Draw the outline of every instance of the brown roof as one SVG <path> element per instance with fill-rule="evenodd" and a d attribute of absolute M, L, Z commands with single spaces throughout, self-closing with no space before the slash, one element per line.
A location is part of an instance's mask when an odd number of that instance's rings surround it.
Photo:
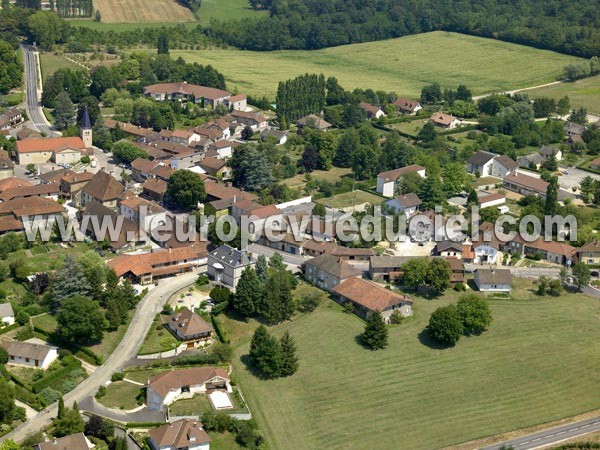
<path fill-rule="evenodd" d="M 252 112 L 246 111 L 234 110 L 229 114 L 233 117 L 238 118 L 238 117 L 246 119 L 250 119 L 255 121 L 259 123 L 267 120 L 265 116 L 262 113 L 258 112 Z"/>
<path fill-rule="evenodd" d="M 10 189 L 13 189 L 21 187 L 30 187 L 34 185 L 26 180 L 19 179 L 14 177 L 6 178 L 7 179 L 0 180 L 0 193 Z"/>
<path fill-rule="evenodd" d="M 223 168 L 226 164 L 227 163 L 223 160 L 208 156 L 202 160 L 199 164 L 200 167 L 208 169 L 208 170 L 217 171 Z"/>
<path fill-rule="evenodd" d="M 398 98 L 394 103 L 395 106 L 400 109 L 404 111 L 408 111 L 413 112 L 416 107 L 420 105 L 419 101 L 400 98 Z"/>
<path fill-rule="evenodd" d="M 205 182 L 205 188 L 207 195 L 216 199 L 223 199 L 237 197 L 238 201 L 244 199 L 256 199 L 256 195 L 248 192 L 241 191 L 240 189 L 220 183 L 216 182 Z"/>
<path fill-rule="evenodd" d="M 504 181 L 520 185 L 535 191 L 545 194 L 547 190 L 549 183 L 541 179 L 526 175 L 518 172 L 515 172 L 508 175 L 504 178 Z"/>
<path fill-rule="evenodd" d="M 158 374 L 150 379 L 147 385 L 155 392 L 164 397 L 171 390 L 179 389 L 184 386 L 197 385 L 203 384 L 217 377 L 225 379 L 229 381 L 230 378 L 226 370 L 219 368 L 207 366 L 209 367 L 200 367 L 178 370 L 172 370 Z"/>
<path fill-rule="evenodd" d="M 437 124 L 448 126 L 455 120 L 457 120 L 457 118 L 449 114 L 445 114 L 440 112 L 435 112 L 431 117 L 431 121 Z"/>
<path fill-rule="evenodd" d="M 162 249 L 147 253 L 131 255 L 127 254 L 120 255 L 108 262 L 109 267 L 113 269 L 118 276 L 121 276 L 128 272 L 130 272 L 137 276 L 152 274 L 161 267 L 156 266 L 171 265 L 175 267 L 181 264 L 184 264 L 199 258 L 200 249 L 192 246 L 164 250 Z"/>
<path fill-rule="evenodd" d="M 94 173 L 85 171 L 78 173 L 70 171 L 61 176 L 60 180 L 68 184 L 72 184 L 84 182 L 91 180 L 94 176 Z"/>
<path fill-rule="evenodd" d="M 57 348 L 46 345 L 29 342 L 11 341 L 2 342 L 2 347 L 7 351 L 10 356 L 33 359 L 39 361 L 43 361 L 51 350 Z"/>
<path fill-rule="evenodd" d="M 191 84 L 184 82 L 177 82 L 173 83 L 165 83 L 152 85 L 145 87 L 144 94 L 174 94 L 193 95 L 198 99 L 203 97 L 209 99 L 217 99 L 230 97 L 232 94 L 226 91 L 210 87 Z"/>
<path fill-rule="evenodd" d="M 309 260 L 304 264 L 307 266 L 313 266 L 342 280 L 355 276 L 361 276 L 362 270 L 356 268 L 346 261 L 339 258 L 339 257 L 327 254 L 323 254 Z"/>
<path fill-rule="evenodd" d="M 410 172 L 418 172 L 426 169 L 419 165 L 411 165 L 392 170 L 379 173 L 377 177 L 382 178 L 386 181 L 390 181 L 397 180 L 401 176 L 405 175 Z"/>
<path fill-rule="evenodd" d="M 487 194 L 483 196 L 478 198 L 478 203 L 480 204 L 497 200 L 503 199 L 507 198 L 503 195 L 498 193 L 490 193 L 492 194 Z"/>
<path fill-rule="evenodd" d="M 152 178 L 147 180 L 142 184 L 142 188 L 147 191 L 155 193 L 162 195 L 167 191 L 167 184 L 164 180 L 156 178 Z"/>
<path fill-rule="evenodd" d="M 301 126 L 306 126 L 308 125 L 313 126 L 318 129 L 324 129 L 329 128 L 333 125 L 318 116 L 314 114 L 309 115 L 304 117 L 298 120 L 297 124 Z"/>
<path fill-rule="evenodd" d="M 476 270 L 480 284 L 493 284 L 497 285 L 502 284 L 511 284 L 512 280 L 512 276 L 509 269 L 486 268 L 482 268 Z"/>
<path fill-rule="evenodd" d="M 113 177 L 105 171 L 101 170 L 95 174 L 93 178 L 83 187 L 82 191 L 93 198 L 102 202 L 118 199 L 124 191 L 124 186 Z"/>
<path fill-rule="evenodd" d="M 358 278 L 349 278 L 334 288 L 334 292 L 343 297 L 366 308 L 371 311 L 382 311 L 400 304 L 412 304 L 412 301 L 408 300 L 403 296 L 381 286 L 373 282 Z"/>
<path fill-rule="evenodd" d="M 16 147 L 19 154 L 24 153 L 44 152 L 51 151 L 57 151 L 69 148 L 79 150 L 85 150 L 85 146 L 82 139 L 79 137 L 60 137 L 56 138 L 28 139 L 24 141 L 17 141 Z"/>
<path fill-rule="evenodd" d="M 192 419 L 182 419 L 171 423 L 163 425 L 157 428 L 149 430 L 148 434 L 157 446 L 161 448 L 187 448 L 193 446 L 198 446 L 202 444 L 209 444 L 210 438 L 206 432 L 202 428 L 202 424 Z"/>
<path fill-rule="evenodd" d="M 45 215 L 49 215 L 60 214 L 66 212 L 65 208 L 56 202 L 50 199 L 42 197 L 28 197 L 24 198 L 17 198 L 0 203 L 0 215 L 12 214 L 16 218 L 20 218 L 24 216 Z"/>
<path fill-rule="evenodd" d="M 138 158 L 131 162 L 131 167 L 136 170 L 140 172 L 149 174 L 151 171 L 161 163 L 157 161 L 152 161 L 148 159 L 142 158 Z"/>
<path fill-rule="evenodd" d="M 243 94 L 238 94 L 230 97 L 228 100 L 229 103 L 240 101 L 247 99 L 247 95 L 242 93 Z"/>
<path fill-rule="evenodd" d="M 395 198 L 404 209 L 418 206 L 422 204 L 422 202 L 418 196 L 414 193 L 409 193 L 401 195 L 400 195 Z"/>
<path fill-rule="evenodd" d="M 359 107 L 368 113 L 370 113 L 374 115 L 382 109 L 378 106 L 365 102 L 359 102 Z"/>
<path fill-rule="evenodd" d="M 137 240 L 139 237 L 139 227 L 135 222 L 123 217 L 120 227 L 118 226 L 119 222 L 119 213 L 95 201 L 86 204 L 81 216 L 94 216 L 98 218 L 98 223 L 103 224 L 106 216 L 112 223 L 114 230 L 120 230 L 119 234 L 116 240 L 112 240 L 110 234 L 107 229 L 106 235 L 106 239 L 112 248 L 116 250 L 123 248 L 129 243 L 128 237 L 132 237 Z M 85 231 L 88 235 L 98 239 L 95 235 L 94 225 L 91 220 L 87 222 L 87 227 Z"/>
<path fill-rule="evenodd" d="M 501 165 L 507 169 L 512 170 L 513 170 L 519 167 L 519 164 L 515 161 L 509 157 L 505 155 L 500 155 L 495 157 L 495 160 L 501 164 Z"/>
<path fill-rule="evenodd" d="M 204 320 L 196 313 L 184 307 L 173 314 L 168 318 L 167 326 L 172 329 L 175 333 L 180 332 L 185 337 L 191 337 L 202 334 L 211 333 L 214 331 L 211 325 Z"/>
<path fill-rule="evenodd" d="M 598 166 L 600 165 L 600 157 L 598 157 L 591 161 L 591 165 Z"/>
<path fill-rule="evenodd" d="M 584 252 L 592 253 L 596 253 L 600 252 L 600 243 L 596 241 L 592 241 L 585 244 L 577 250 L 577 253 L 586 253 Z"/>
<path fill-rule="evenodd" d="M 85 437 L 83 433 L 77 433 L 77 434 L 66 436 L 45 442 L 37 444 L 36 449 L 41 450 L 89 450 L 88 442 Z"/>
<path fill-rule="evenodd" d="M 150 173 L 163 180 L 168 180 L 175 172 L 172 168 L 166 165 L 160 165 L 152 169 Z"/>
<path fill-rule="evenodd" d="M 12 216 L 0 216 L 0 233 L 11 231 L 20 231 L 24 229 L 22 222 L 18 219 Z"/>
<path fill-rule="evenodd" d="M 12 189 L 8 189 L 4 191 L 0 194 L 0 201 L 7 201 L 12 199 L 36 196 L 47 196 L 57 194 L 59 193 L 59 183 L 49 183 L 47 184 L 40 184 L 31 186 L 27 186 L 17 187 Z"/>
<path fill-rule="evenodd" d="M 567 257 L 574 255 L 578 249 L 570 245 L 562 242 L 550 241 L 545 241 L 541 238 L 533 242 L 526 242 L 523 244 L 527 247 L 539 250 L 557 254 Z"/>
<path fill-rule="evenodd" d="M 154 202 L 138 197 L 128 197 L 120 201 L 120 205 L 122 205 L 135 211 L 139 213 L 142 206 L 146 208 L 146 214 L 157 214 L 166 212 L 166 210 Z"/>
<path fill-rule="evenodd" d="M 32 130 L 28 128 L 23 128 L 22 130 L 17 133 L 17 139 L 20 140 L 34 139 L 38 139 L 42 138 L 42 135 L 38 132 L 34 130 Z"/>

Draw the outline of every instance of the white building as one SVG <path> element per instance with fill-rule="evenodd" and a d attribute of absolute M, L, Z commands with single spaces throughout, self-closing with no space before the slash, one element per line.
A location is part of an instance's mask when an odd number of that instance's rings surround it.
<path fill-rule="evenodd" d="M 404 215 L 408 218 L 415 214 L 422 203 L 418 196 L 414 193 L 409 193 L 400 195 L 395 198 L 386 201 L 386 206 L 392 209 L 396 212 Z"/>
<path fill-rule="evenodd" d="M 8 341 L 3 343 L 1 347 L 5 348 L 8 354 L 8 364 L 24 366 L 34 368 L 47 369 L 54 361 L 58 359 L 58 348 L 35 342 L 38 340 L 30 340 L 25 342 L 15 341 Z"/>
<path fill-rule="evenodd" d="M 395 194 L 395 186 L 398 180 L 407 174 L 413 172 L 418 174 L 421 178 L 425 178 L 426 174 L 426 171 L 424 167 L 417 165 L 412 165 L 379 173 L 377 179 L 377 192 L 385 197 L 392 198 Z"/>
<path fill-rule="evenodd" d="M 491 242 L 478 242 L 473 244 L 474 258 L 473 263 L 478 264 L 490 264 L 494 265 L 497 264 L 499 255 L 502 255 L 498 248 Z"/>
<path fill-rule="evenodd" d="M 167 211 L 156 203 L 139 197 L 132 197 L 120 201 L 120 212 L 126 218 L 136 223 L 138 223 L 143 231 L 150 234 L 152 230 L 165 224 L 167 219 Z"/>
<path fill-rule="evenodd" d="M 250 258 L 247 252 L 241 251 L 227 245 L 223 245 L 208 254 L 208 261 L 207 272 L 209 277 L 222 284 L 235 288 L 244 269 L 255 264 Z"/>
<path fill-rule="evenodd" d="M 512 276 L 509 269 L 485 268 L 487 269 L 477 269 L 474 274 L 474 281 L 479 291 L 486 292 L 501 292 L 510 293 L 511 289 Z"/>
<path fill-rule="evenodd" d="M 224 369 L 212 367 L 196 367 L 194 368 L 176 370 L 172 370 L 161 373 L 151 378 L 147 384 L 147 404 L 149 409 L 157 411 L 162 410 L 167 406 L 180 399 L 192 398 L 197 394 L 204 394 L 208 391 L 217 389 L 231 393 L 230 377 Z"/>

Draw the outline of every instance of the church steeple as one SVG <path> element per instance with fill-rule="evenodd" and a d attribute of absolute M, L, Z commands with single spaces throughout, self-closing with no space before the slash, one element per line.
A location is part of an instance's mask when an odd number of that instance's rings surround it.
<path fill-rule="evenodd" d="M 84 143 L 86 148 L 92 148 L 92 128 L 87 106 L 86 106 L 83 113 L 82 122 L 80 133 L 82 139 Z"/>

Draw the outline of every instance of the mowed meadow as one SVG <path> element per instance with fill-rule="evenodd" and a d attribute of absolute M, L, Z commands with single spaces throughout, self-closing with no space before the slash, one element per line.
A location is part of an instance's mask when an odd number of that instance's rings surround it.
<path fill-rule="evenodd" d="M 242 340 L 236 352 L 235 373 L 259 425 L 272 447 L 279 450 L 328 449 L 413 449 L 438 448 L 550 421 L 600 408 L 600 397 L 594 394 L 600 391 L 600 304 L 597 299 L 571 294 L 556 298 L 535 296 L 528 290 L 520 289 L 515 299 L 490 300 L 494 321 L 489 331 L 478 337 L 462 338 L 455 348 L 439 349 L 430 347 L 422 334 L 431 312 L 438 307 L 457 299 L 454 291 L 437 300 L 415 299 L 415 317 L 390 329 L 389 347 L 385 350 L 373 352 L 360 347 L 355 340 L 365 324 L 356 317 L 345 313 L 339 305 L 328 299 L 314 312 L 273 328 L 277 336 L 288 330 L 296 339 L 300 361 L 299 371 L 290 378 L 264 381 L 254 377 L 245 365 L 248 343 Z M 250 326 L 237 322 L 232 326 L 253 328 L 257 325 L 252 321 Z M 530 287 L 531 283 L 518 280 L 521 287 Z"/>
<path fill-rule="evenodd" d="M 252 95 L 274 98 L 279 81 L 288 79 L 304 73 L 322 73 L 326 76 L 335 76 L 346 89 L 363 88 L 381 89 L 412 97 L 418 96 L 423 85 L 432 82 L 439 82 L 442 86 L 455 87 L 462 83 L 470 87 L 476 95 L 490 92 L 515 89 L 538 85 L 554 81 L 561 75 L 565 65 L 579 59 L 567 55 L 494 40 L 446 32 L 432 32 L 389 40 L 342 46 L 312 51 L 286 51 L 256 52 L 231 49 L 213 49 L 194 51 L 170 51 L 174 58 L 181 56 L 187 61 L 213 65 L 225 75 L 230 89 L 237 88 Z"/>

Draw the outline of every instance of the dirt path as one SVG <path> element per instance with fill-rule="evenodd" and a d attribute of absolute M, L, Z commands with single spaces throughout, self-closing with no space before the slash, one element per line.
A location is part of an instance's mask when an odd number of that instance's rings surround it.
<path fill-rule="evenodd" d="M 500 93 L 508 94 L 512 95 L 519 92 L 524 91 L 551 86 L 563 83 L 565 81 L 554 81 L 556 82 L 552 82 L 540 85 L 522 88 L 508 91 L 504 91 Z M 476 101 L 480 99 L 495 94 L 493 93 L 489 93 L 482 95 L 473 97 L 473 100 Z"/>

